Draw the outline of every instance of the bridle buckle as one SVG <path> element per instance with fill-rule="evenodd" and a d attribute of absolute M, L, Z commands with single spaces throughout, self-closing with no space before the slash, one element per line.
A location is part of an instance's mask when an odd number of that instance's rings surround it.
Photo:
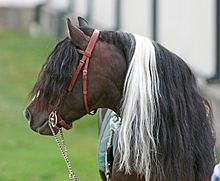
<path fill-rule="evenodd" d="M 52 111 L 49 116 L 48 119 L 49 124 L 53 127 L 55 128 L 56 127 L 58 122 L 58 118 L 55 110 L 55 112 Z"/>

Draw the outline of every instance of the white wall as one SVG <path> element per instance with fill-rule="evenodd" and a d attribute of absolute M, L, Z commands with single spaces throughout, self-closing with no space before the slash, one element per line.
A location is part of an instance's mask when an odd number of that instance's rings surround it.
<path fill-rule="evenodd" d="M 158 32 L 159 32 L 158 41 L 179 55 L 193 68 L 195 72 L 207 77 L 212 76 L 214 72 L 215 63 L 215 9 L 214 0 L 177 0 L 168 0 L 164 1 L 160 1 L 159 6 L 158 13 L 159 11 Z"/>
<path fill-rule="evenodd" d="M 151 4 L 151 0 L 140 0 L 136 1 L 130 0 L 121 0 L 121 28 L 120 28 L 122 31 L 131 32 L 143 35 L 144 36 L 151 36 L 152 32 L 151 31 L 151 21 L 152 17 Z M 92 16 L 92 22 L 93 22 L 99 26 L 106 29 L 111 29 L 115 28 L 116 24 L 116 13 L 115 9 L 116 1 L 114 0 L 93 0 L 94 3 L 92 9 L 93 9 Z M 82 0 L 78 0 L 76 4 L 78 9 L 77 12 L 83 11 L 84 12 L 81 7 L 83 6 L 85 0 L 81 1 Z"/>
<path fill-rule="evenodd" d="M 93 0 L 94 3 L 93 8 L 92 17 L 92 21 L 96 23 L 96 24 L 102 28 L 108 29 L 112 29 L 115 28 L 115 15 L 116 17 L 115 8 L 115 0 Z"/>
<path fill-rule="evenodd" d="M 191 66 L 194 71 L 200 75 L 208 77 L 212 76 L 214 74 L 215 66 L 215 0 L 158 0 L 158 41 L 163 45 L 180 56 Z M 131 32 L 152 38 L 152 0 L 121 0 L 121 31 Z M 114 29 L 116 24 L 115 19 L 116 14 L 115 9 L 116 0 L 93 0 L 93 10 L 91 19 L 93 23 L 97 25 L 97 28 L 106 29 Z M 75 13 L 73 14 L 84 16 L 86 15 L 87 7 L 87 0 L 75 0 Z"/>
<path fill-rule="evenodd" d="M 78 16 L 85 17 L 87 12 L 87 0 L 74 0 L 73 3 L 74 8 L 73 6 L 74 15 L 75 14 Z"/>
<path fill-rule="evenodd" d="M 124 31 L 136 33 L 144 36 L 151 37 L 152 35 L 152 11 L 152 7 L 151 0 L 139 0 L 135 1 L 131 0 L 121 0 L 122 2 L 121 17 L 122 15 L 122 25 L 121 29 Z"/>

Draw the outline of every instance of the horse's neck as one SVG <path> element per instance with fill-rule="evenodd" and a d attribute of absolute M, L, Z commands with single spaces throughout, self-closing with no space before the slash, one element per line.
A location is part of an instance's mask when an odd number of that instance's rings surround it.
<path fill-rule="evenodd" d="M 129 33 L 122 33 L 122 34 L 119 39 L 121 46 L 120 48 L 123 52 L 125 56 L 125 58 L 127 65 L 129 65 L 132 59 L 135 49 L 136 43 L 134 35 Z"/>
<path fill-rule="evenodd" d="M 102 53 L 102 57 L 105 57 L 105 60 L 101 59 L 97 60 L 97 66 L 98 66 L 102 67 L 101 78 L 104 85 L 103 88 L 103 96 L 98 107 L 106 107 L 111 109 L 118 113 L 119 113 L 119 111 L 122 95 L 124 85 L 124 81 L 129 65 L 134 53 L 135 47 L 135 40 L 134 35 L 126 33 L 120 32 L 111 32 L 103 31 L 105 32 L 101 32 L 100 38 L 109 44 L 107 49 L 111 49 L 111 58 L 108 58 L 108 51 L 103 51 Z M 100 48 L 104 49 L 104 47 Z"/>
<path fill-rule="evenodd" d="M 129 33 L 122 32 L 116 31 L 102 31 L 100 35 L 100 38 L 104 40 L 104 41 L 114 45 L 115 46 L 122 52 L 125 58 L 127 64 L 129 65 L 130 62 L 133 56 L 135 48 L 135 38 L 133 34 Z"/>

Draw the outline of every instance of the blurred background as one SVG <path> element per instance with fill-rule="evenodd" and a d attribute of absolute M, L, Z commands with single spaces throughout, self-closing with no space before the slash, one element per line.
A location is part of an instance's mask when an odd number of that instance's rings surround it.
<path fill-rule="evenodd" d="M 37 78 L 37 75 L 42 65 L 56 43 L 67 35 L 66 30 L 66 17 L 70 17 L 77 25 L 77 16 L 81 16 L 87 19 L 92 26 L 100 29 L 117 30 L 136 33 L 150 38 L 160 43 L 183 58 L 190 66 L 196 75 L 202 92 L 210 101 L 213 107 L 214 113 L 216 132 L 216 146 L 220 147 L 220 41 L 220 0 L 211 0 L 207 1 L 203 0 L 168 0 L 164 1 L 154 0 L 139 0 L 137 1 L 125 0 L 24 0 L 0 0 L 0 121 L 0 181 L 16 180 L 31 180 L 35 181 L 50 180 L 67 180 L 67 169 L 54 140 L 50 137 L 39 136 L 30 129 L 22 115 L 23 110 L 28 102 L 27 96 Z M 87 116 L 74 124 L 74 129 L 65 133 L 74 170 L 79 178 L 79 180 L 100 180 L 99 176 L 96 155 L 97 155 L 98 127 L 97 125 L 98 121 L 97 116 Z"/>

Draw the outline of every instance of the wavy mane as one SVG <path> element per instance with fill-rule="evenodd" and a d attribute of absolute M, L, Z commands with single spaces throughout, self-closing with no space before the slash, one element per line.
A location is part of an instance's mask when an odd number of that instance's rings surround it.
<path fill-rule="evenodd" d="M 79 57 L 75 47 L 69 38 L 65 38 L 65 39 L 59 42 L 54 49 L 47 59 L 46 63 L 43 66 L 39 74 L 38 79 L 30 94 L 31 99 L 32 98 L 39 94 L 37 98 L 41 101 L 38 101 L 42 104 L 37 106 L 39 106 L 39 110 L 47 109 L 47 107 L 52 105 L 55 108 L 59 106 L 60 101 L 65 94 L 67 85 L 71 78 L 72 72 L 75 70 L 79 60 L 78 61 Z"/>
<path fill-rule="evenodd" d="M 183 181 L 187 178 L 190 180 L 208 180 L 213 168 L 215 162 L 214 153 L 214 138 L 211 117 L 211 111 L 208 115 L 205 107 L 209 106 L 206 100 L 200 95 L 194 75 L 183 60 L 160 45 L 152 42 L 148 39 L 135 35 L 136 47 L 125 79 L 121 111 L 122 123 L 119 135 L 119 144 L 118 146 L 120 155 L 119 168 L 129 174 L 136 173 L 141 176 L 145 176 L 145 180 L 153 180 L 174 181 L 178 180 Z"/>

